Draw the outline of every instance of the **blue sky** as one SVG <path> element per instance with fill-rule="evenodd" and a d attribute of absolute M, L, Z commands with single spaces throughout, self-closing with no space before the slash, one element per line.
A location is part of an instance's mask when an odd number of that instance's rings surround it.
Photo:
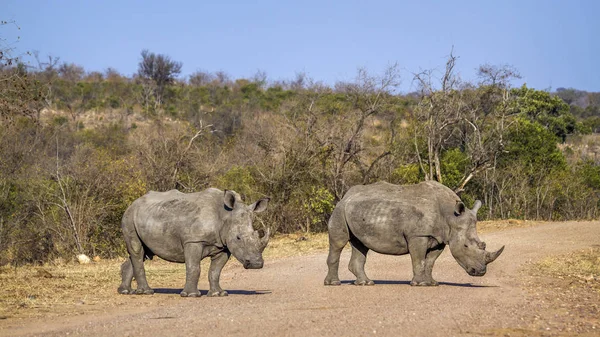
<path fill-rule="evenodd" d="M 127 75 L 135 73 L 142 49 L 165 54 L 183 63 L 183 76 L 198 70 L 214 71 L 223 70 L 234 78 L 251 77 L 258 69 L 266 71 L 269 80 L 292 79 L 297 72 L 305 72 L 311 77 L 329 84 L 353 79 L 358 67 L 365 67 L 373 72 L 379 72 L 391 63 L 398 62 L 403 70 L 403 92 L 414 90 L 411 73 L 424 69 L 441 68 L 452 47 L 459 58 L 457 68 L 464 79 L 474 79 L 477 67 L 482 63 L 514 65 L 524 77 L 520 82 L 539 89 L 570 87 L 591 91 L 600 91 L 600 1 L 413 1 L 274 1 L 80 1 L 55 1 L 3 0 L 1 20 L 15 20 L 21 29 L 10 26 L 0 27 L 0 36 L 10 42 L 20 36 L 19 42 L 14 45 L 20 52 L 38 50 L 40 54 L 57 56 L 63 61 L 82 65 L 87 70 L 102 70 L 112 67 Z"/>

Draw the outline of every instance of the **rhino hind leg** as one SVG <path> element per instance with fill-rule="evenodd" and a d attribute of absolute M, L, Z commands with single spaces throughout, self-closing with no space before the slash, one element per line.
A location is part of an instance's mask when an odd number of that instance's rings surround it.
<path fill-rule="evenodd" d="M 127 295 L 128 294 L 132 294 L 133 292 L 132 287 L 131 289 L 131 284 L 133 277 L 133 268 L 131 262 L 129 258 L 122 264 L 121 268 L 121 272 L 122 282 L 118 289 L 118 293 Z"/>
<path fill-rule="evenodd" d="M 341 207 L 337 206 L 334 210 L 328 223 L 329 245 L 329 254 L 327 259 L 328 273 L 324 281 L 324 285 L 332 285 L 334 286 L 341 285 L 341 281 L 339 279 L 339 263 L 341 252 L 349 240 L 349 234 L 347 225 L 342 213 Z"/>
<path fill-rule="evenodd" d="M 149 286 L 146 278 L 144 265 L 143 250 L 141 255 L 136 254 L 135 256 L 131 255 L 130 257 L 132 265 L 133 276 L 137 283 L 137 288 L 134 293 L 138 295 L 151 295 L 155 293 Z"/>
<path fill-rule="evenodd" d="M 431 242 L 432 238 L 424 237 L 416 237 L 408 240 L 408 246 L 413 268 L 413 278 L 411 282 L 411 286 L 437 286 L 438 282 L 433 279 L 432 274 L 433 265 L 435 261 L 443 251 L 445 245 L 443 244 L 436 245 L 431 248 Z"/>
<path fill-rule="evenodd" d="M 366 262 L 366 257 L 369 250 L 365 245 L 356 238 L 352 238 L 350 241 L 352 248 L 352 253 L 349 264 L 348 268 L 357 278 L 354 284 L 357 285 L 374 285 L 374 282 L 368 278 L 364 270 L 364 266 Z"/>
<path fill-rule="evenodd" d="M 129 219 L 127 211 L 123 218 L 123 233 L 129 254 L 129 258 L 132 267 L 131 270 L 133 277 L 137 283 L 137 289 L 133 293 L 140 295 L 150 295 L 154 294 L 154 290 L 148 285 L 148 281 L 146 279 L 146 271 L 144 268 L 144 258 L 147 254 L 144 250 L 144 245 L 138 236 L 133 225 L 133 222 Z M 124 269 L 126 273 L 121 275 L 123 279 L 123 285 L 127 286 L 126 282 L 129 278 L 127 265 L 124 263 L 122 267 L 122 273 Z M 119 289 L 124 291 L 126 290 L 119 287 Z M 127 292 L 130 294 L 133 292 L 129 291 Z"/>
<path fill-rule="evenodd" d="M 341 281 L 339 279 L 339 261 L 342 250 L 345 245 L 342 245 L 340 249 L 338 245 L 333 245 L 330 243 L 329 253 L 327 261 L 328 267 L 328 273 L 324 281 L 324 285 L 341 285 Z"/>

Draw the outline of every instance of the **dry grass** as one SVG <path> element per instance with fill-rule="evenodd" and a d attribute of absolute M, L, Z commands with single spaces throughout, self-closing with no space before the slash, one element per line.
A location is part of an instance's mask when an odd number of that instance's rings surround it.
<path fill-rule="evenodd" d="M 80 313 L 103 310 L 104 308 L 126 304 L 125 298 L 116 295 L 116 289 L 120 282 L 120 275 L 119 270 L 122 260 L 108 260 L 86 265 L 70 264 L 36 267 L 0 268 L 0 318 L 15 317 L 60 316 L 65 314 Z M 182 265 L 157 260 L 146 263 L 146 271 L 150 280 L 159 280 L 162 287 L 181 288 L 181 278 L 185 273 Z"/>
<path fill-rule="evenodd" d="M 116 289 L 120 283 L 120 265 L 125 259 L 103 260 L 87 265 L 82 265 L 71 263 L 39 266 L 28 266 L 16 268 L 4 267 L 0 268 L 0 319 L 6 318 L 47 317 L 96 312 L 100 312 L 108 308 L 131 305 L 130 296 L 116 296 Z M 325 252 L 328 248 L 328 233 L 307 234 L 299 233 L 273 236 L 263 255 L 267 260 Z M 183 264 L 170 263 L 159 259 L 146 262 L 146 272 L 151 284 L 158 285 L 162 288 L 180 289 L 185 279 L 185 268 Z M 479 232 L 489 232 L 514 227 L 530 226 L 537 223 L 510 220 L 498 222 L 482 222 L 478 224 Z M 231 259 L 224 269 L 239 268 L 239 264 L 235 259 Z M 201 289 L 206 289 L 207 281 L 204 272 L 200 282 Z M 152 297 L 136 296 L 136 302 L 144 303 Z M 207 271 L 209 260 L 205 259 L 202 264 L 202 270 Z"/>
<path fill-rule="evenodd" d="M 125 259 L 103 260 L 96 263 L 81 265 L 73 263 L 38 266 L 28 266 L 15 268 L 7 267 L 0 268 L 0 319 L 36 317 L 44 316 L 49 317 L 80 313 L 99 312 L 111 307 L 130 305 L 131 301 L 129 296 L 116 296 L 116 290 L 120 282 L 120 265 Z M 327 233 L 317 234 L 298 234 L 280 235 L 273 237 L 264 253 L 265 259 L 270 259 L 304 255 L 322 251 L 328 248 Z M 180 289 L 185 279 L 185 265 L 170 263 L 157 258 L 145 263 L 147 276 L 151 284 L 158 285 L 162 288 Z M 241 267 L 239 263 L 233 257 L 224 270 Z M 205 272 L 200 281 L 201 289 L 206 289 L 207 282 Z M 207 271 L 209 264 L 209 258 L 202 262 L 202 270 Z M 145 296 L 134 296 L 141 303 L 147 301 Z"/>
<path fill-rule="evenodd" d="M 329 246 L 327 233 L 318 233 L 314 234 L 308 233 L 298 233 L 294 234 L 276 235 L 270 242 L 264 252 L 264 258 L 279 258 L 295 256 L 306 255 L 327 250 Z"/>
<path fill-rule="evenodd" d="M 591 248 L 568 254 L 548 257 L 525 268 L 525 277 L 522 284 L 528 293 L 528 302 L 539 303 L 533 311 L 523 313 L 525 321 L 530 321 L 532 331 L 543 331 L 549 329 L 555 333 L 551 335 L 564 336 L 598 336 L 597 330 L 600 326 L 600 247 L 596 245 Z"/>
<path fill-rule="evenodd" d="M 507 220 L 481 221 L 477 222 L 477 229 L 478 233 L 486 233 L 498 231 L 515 228 L 523 228 L 541 225 L 548 222 L 537 221 L 523 220 L 509 219 Z"/>
<path fill-rule="evenodd" d="M 593 247 L 588 249 L 566 255 L 559 256 L 547 257 L 533 266 L 538 274 L 562 280 L 568 281 L 571 287 L 580 286 L 588 287 L 596 291 L 600 292 L 600 247 Z"/>

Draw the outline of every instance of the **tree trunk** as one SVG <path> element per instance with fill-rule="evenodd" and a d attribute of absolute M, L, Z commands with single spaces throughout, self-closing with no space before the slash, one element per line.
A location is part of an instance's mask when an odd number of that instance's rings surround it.
<path fill-rule="evenodd" d="M 443 183 L 443 180 L 441 172 L 441 166 L 439 156 L 439 152 L 437 149 L 434 153 L 434 159 L 435 169 L 437 180 L 439 183 Z"/>

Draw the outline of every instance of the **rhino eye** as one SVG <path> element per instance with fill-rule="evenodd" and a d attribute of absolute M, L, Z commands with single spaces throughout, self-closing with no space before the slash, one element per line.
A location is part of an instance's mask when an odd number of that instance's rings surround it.
<path fill-rule="evenodd" d="M 465 246 L 463 247 L 468 248 L 468 245 L 466 244 L 463 245 Z"/>
<path fill-rule="evenodd" d="M 241 240 L 240 236 L 239 235 L 235 238 L 237 238 L 237 240 Z"/>

